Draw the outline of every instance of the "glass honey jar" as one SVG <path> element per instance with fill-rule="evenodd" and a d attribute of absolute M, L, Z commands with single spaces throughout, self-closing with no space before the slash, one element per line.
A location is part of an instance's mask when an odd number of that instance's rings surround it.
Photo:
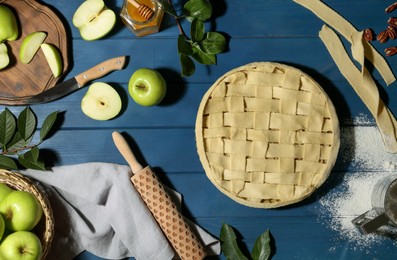
<path fill-rule="evenodd" d="M 120 14 L 121 18 L 124 23 L 136 36 L 140 37 L 156 33 L 160 30 L 161 23 L 164 15 L 163 7 L 159 1 L 155 0 L 124 0 L 124 2 Z M 150 8 L 149 10 L 152 14 L 149 19 L 145 18 L 146 12 L 148 10 L 142 12 L 141 7 Z"/>

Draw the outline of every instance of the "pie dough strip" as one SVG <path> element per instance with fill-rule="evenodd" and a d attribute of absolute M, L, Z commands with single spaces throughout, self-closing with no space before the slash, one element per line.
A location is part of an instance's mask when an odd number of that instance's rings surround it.
<path fill-rule="evenodd" d="M 358 32 L 356 28 L 344 18 L 334 10 L 325 4 L 320 0 L 292 0 L 295 2 L 310 10 L 326 23 L 337 31 L 349 41 L 353 45 L 356 43 L 352 42 L 351 35 Z M 372 45 L 367 42 L 363 42 L 365 50 L 365 56 L 377 69 L 383 78 L 387 85 L 389 85 L 395 81 L 396 79 L 391 69 L 384 58 L 380 55 Z"/>
<path fill-rule="evenodd" d="M 348 81 L 365 104 L 374 117 L 381 133 L 384 144 L 387 152 L 392 153 L 397 153 L 396 127 L 397 123 L 395 119 L 380 97 L 376 84 L 367 69 L 363 66 L 361 71 L 357 68 L 349 57 L 336 33 L 326 25 L 324 25 L 319 35 L 343 75 Z M 353 49 L 353 55 L 357 58 L 361 57 L 361 62 L 364 62 L 364 47 L 360 44 L 362 36 L 362 32 L 352 36 L 352 41 L 355 42 Z"/>

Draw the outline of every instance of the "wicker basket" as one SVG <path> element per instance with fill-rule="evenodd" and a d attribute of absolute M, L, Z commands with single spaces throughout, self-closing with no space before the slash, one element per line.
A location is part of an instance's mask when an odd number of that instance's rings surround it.
<path fill-rule="evenodd" d="M 54 234 L 54 220 L 52 210 L 49 202 L 47 198 L 43 193 L 38 186 L 34 184 L 31 180 L 24 176 L 19 173 L 7 171 L 7 170 L 0 169 L 0 183 L 3 183 L 16 190 L 26 191 L 34 194 L 40 203 L 42 207 L 43 211 L 43 216 L 41 220 L 38 224 L 33 231 L 40 239 L 42 243 L 43 254 L 41 259 L 45 260 L 50 250 L 51 244 Z"/>

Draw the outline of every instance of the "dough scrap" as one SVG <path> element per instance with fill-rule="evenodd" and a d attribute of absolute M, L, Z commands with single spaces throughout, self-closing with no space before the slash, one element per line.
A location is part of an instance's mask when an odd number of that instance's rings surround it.
<path fill-rule="evenodd" d="M 337 66 L 343 75 L 348 81 L 374 117 L 382 136 L 386 151 L 390 153 L 397 153 L 397 135 L 396 130 L 397 122 L 395 118 L 379 96 L 379 92 L 375 82 L 365 66 L 362 66 L 361 71 L 358 69 L 350 58 L 338 36 L 332 29 L 325 25 L 324 25 L 319 35 L 335 62 Z M 362 32 L 352 35 L 352 41 L 354 44 L 352 47 L 352 52 L 356 59 L 360 59 L 360 64 L 364 64 L 364 46 L 359 42 L 362 42 Z"/>
<path fill-rule="evenodd" d="M 354 45 L 356 44 L 352 40 L 351 36 L 359 31 L 349 22 L 338 13 L 334 10 L 319 0 L 292 0 L 301 5 L 311 11 L 321 19 L 327 24 L 335 30 L 339 32 L 344 38 Z M 396 79 L 391 69 L 384 58 L 376 50 L 370 43 L 365 41 L 363 43 L 365 51 L 365 56 L 374 66 L 379 72 L 383 78 L 387 85 L 389 85 L 395 81 Z M 359 56 L 357 62 L 361 62 L 361 58 Z"/>

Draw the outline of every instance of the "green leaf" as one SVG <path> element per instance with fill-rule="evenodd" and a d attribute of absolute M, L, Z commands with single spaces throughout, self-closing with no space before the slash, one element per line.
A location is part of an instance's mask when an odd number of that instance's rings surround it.
<path fill-rule="evenodd" d="M 32 156 L 31 158 L 36 161 L 39 159 L 39 148 L 37 146 L 33 146 L 35 147 L 31 148 L 31 150 L 27 152 L 28 154 Z"/>
<path fill-rule="evenodd" d="M 178 53 L 180 54 L 191 55 L 193 53 L 192 48 L 192 46 L 190 42 L 181 34 L 178 37 Z"/>
<path fill-rule="evenodd" d="M 237 238 L 232 227 L 227 224 L 223 224 L 221 230 L 220 237 L 221 243 L 222 241 L 221 248 L 223 253 L 228 260 L 248 260 L 248 258 L 243 254 L 238 246 L 236 239 Z"/>
<path fill-rule="evenodd" d="M 186 17 L 189 21 L 194 21 L 192 20 L 196 18 L 202 21 L 205 21 L 211 17 L 212 13 L 212 6 L 209 0 L 190 0 L 185 3 L 183 10 Z"/>
<path fill-rule="evenodd" d="M 45 170 L 45 166 L 44 162 L 41 161 L 39 157 L 39 148 L 36 146 L 29 151 L 23 154 L 18 156 L 18 160 L 21 165 L 27 168 L 41 170 Z"/>
<path fill-rule="evenodd" d="M 205 29 L 204 22 L 200 20 L 195 18 L 193 20 L 191 24 L 191 30 L 190 32 L 193 42 L 200 42 L 204 37 L 205 33 Z"/>
<path fill-rule="evenodd" d="M 14 134 L 16 130 L 16 120 L 14 116 L 7 107 L 5 109 L 0 115 L 0 145 L 4 147 L 10 141 Z"/>
<path fill-rule="evenodd" d="M 18 127 L 18 131 L 23 139 L 26 141 L 32 136 L 36 128 L 36 123 L 37 123 L 35 115 L 29 107 L 26 107 L 20 114 L 17 121 Z"/>
<path fill-rule="evenodd" d="M 193 45 L 193 52 L 191 56 L 198 62 L 202 64 L 209 65 L 216 64 L 216 55 L 214 54 L 209 54 L 202 51 L 198 45 Z"/>
<path fill-rule="evenodd" d="M 200 42 L 200 46 L 203 52 L 210 54 L 216 54 L 220 53 L 224 51 L 226 46 L 226 41 L 225 37 L 221 34 L 216 32 L 207 32 L 206 35 L 205 39 Z"/>
<path fill-rule="evenodd" d="M 11 158 L 4 155 L 0 155 L 0 168 L 9 170 L 11 169 L 16 170 L 18 168 L 14 160 Z"/>
<path fill-rule="evenodd" d="M 178 18 L 178 16 L 175 12 L 174 9 L 167 0 L 159 0 L 160 3 L 163 7 L 164 12 L 165 12 L 177 18 Z"/>
<path fill-rule="evenodd" d="M 182 69 L 182 76 L 188 77 L 189 76 L 193 75 L 195 71 L 195 65 L 191 58 L 188 56 L 184 54 L 180 54 L 180 61 Z"/>
<path fill-rule="evenodd" d="M 59 111 L 54 111 L 56 112 L 53 112 L 49 115 L 47 117 L 44 121 L 40 131 L 40 142 L 42 142 L 46 137 L 52 128 L 57 118 Z"/>
<path fill-rule="evenodd" d="M 268 260 L 270 257 L 271 252 L 270 239 L 270 234 L 269 230 L 267 230 L 259 236 L 256 240 L 253 248 L 251 254 L 253 260 Z"/>
<path fill-rule="evenodd" d="M 7 154 L 8 153 L 14 154 L 15 153 L 11 151 L 16 151 L 22 149 L 26 146 L 26 142 L 21 136 L 19 132 L 16 132 L 12 139 L 8 142 Z"/>

